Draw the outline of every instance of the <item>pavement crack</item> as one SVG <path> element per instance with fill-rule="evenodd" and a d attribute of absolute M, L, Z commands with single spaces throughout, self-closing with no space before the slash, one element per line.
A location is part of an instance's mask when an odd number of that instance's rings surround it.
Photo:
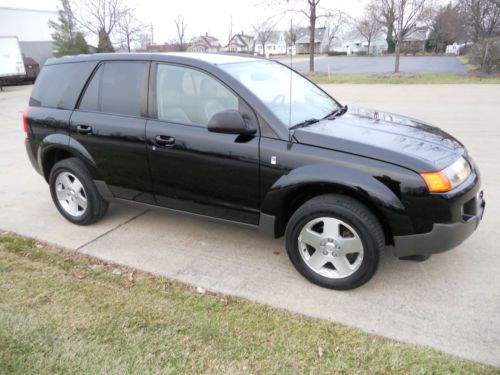
<path fill-rule="evenodd" d="M 93 243 L 124 225 L 125 225 L 142 216 L 147 213 L 150 209 L 145 209 L 145 210 L 135 215 L 129 219 L 119 224 L 105 232 L 89 241 L 80 246 L 76 248 L 76 252 L 87 246 Z"/>

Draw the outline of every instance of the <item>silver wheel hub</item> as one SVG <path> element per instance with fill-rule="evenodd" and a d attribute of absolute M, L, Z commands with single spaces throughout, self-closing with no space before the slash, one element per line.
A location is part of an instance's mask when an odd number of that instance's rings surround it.
<path fill-rule="evenodd" d="M 364 253 L 362 241 L 356 231 L 349 225 L 341 220 L 329 217 L 321 217 L 309 221 L 302 229 L 299 235 L 298 242 L 299 250 L 302 258 L 308 267 L 316 273 L 328 278 L 336 279 L 348 277 L 357 271 L 361 265 Z"/>
<path fill-rule="evenodd" d="M 81 181 L 73 174 L 69 172 L 62 172 L 56 176 L 55 189 L 59 204 L 66 213 L 76 217 L 82 216 L 86 212 L 87 206 L 87 195 Z"/>

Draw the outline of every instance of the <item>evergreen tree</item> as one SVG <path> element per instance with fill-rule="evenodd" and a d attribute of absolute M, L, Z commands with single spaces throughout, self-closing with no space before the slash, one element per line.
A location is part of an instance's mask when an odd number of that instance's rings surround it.
<path fill-rule="evenodd" d="M 59 12 L 58 22 L 49 21 L 49 25 L 54 31 L 52 37 L 57 50 L 54 54 L 54 56 L 58 57 L 66 55 L 71 55 L 87 53 L 88 49 L 88 46 L 82 33 L 77 31 L 73 14 L 68 0 L 61 0 L 62 8 Z"/>

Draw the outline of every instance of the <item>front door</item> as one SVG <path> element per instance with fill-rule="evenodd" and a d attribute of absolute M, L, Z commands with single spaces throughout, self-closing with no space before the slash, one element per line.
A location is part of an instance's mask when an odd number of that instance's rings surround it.
<path fill-rule="evenodd" d="M 79 142 L 94 161 L 101 176 L 116 197 L 147 203 L 154 203 L 145 142 L 146 108 L 147 82 L 149 63 L 137 61 L 123 61 L 121 62 L 105 62 L 98 67 L 86 89 L 77 109 L 73 112 L 70 122 L 71 142 Z M 75 144 L 72 148 L 79 148 Z"/>
<path fill-rule="evenodd" d="M 259 210 L 259 136 L 242 136 L 209 132 L 207 128 L 209 120 L 214 114 L 227 109 L 239 110 L 247 121 L 251 121 L 257 126 L 255 114 L 236 94 L 211 75 L 197 69 L 169 64 L 159 64 L 152 68 L 151 81 L 154 119 L 148 120 L 146 127 L 147 145 L 156 200 L 159 205 L 209 216 L 252 224 L 258 224 Z"/>

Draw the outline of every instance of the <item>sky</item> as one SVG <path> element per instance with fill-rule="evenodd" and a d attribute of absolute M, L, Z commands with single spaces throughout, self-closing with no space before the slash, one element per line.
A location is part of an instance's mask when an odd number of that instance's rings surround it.
<path fill-rule="evenodd" d="M 283 29 L 288 28 L 293 17 L 293 25 L 307 25 L 307 18 L 299 13 L 284 13 L 285 6 L 276 6 L 277 1 L 267 0 L 213 0 L 209 1 L 191 0 L 160 1 L 156 0 L 123 0 L 127 5 L 135 10 L 135 15 L 143 24 L 153 26 L 154 42 L 159 44 L 175 39 L 176 35 L 174 19 L 178 14 L 182 14 L 188 26 L 186 31 L 188 39 L 207 33 L 220 39 L 222 46 L 227 43 L 232 18 L 232 26 L 233 34 L 242 32 L 252 33 L 252 25 L 273 15 L 278 23 L 276 28 Z M 364 5 L 367 0 L 321 0 L 319 7 L 342 10 L 353 17 L 359 17 L 362 13 Z M 49 10 L 57 10 L 60 4 L 59 0 L 0 0 L 0 6 Z M 147 26 L 144 32 L 150 32 L 151 27 Z M 89 43 L 93 43 L 92 37 L 88 36 Z M 303 0 L 296 3 L 307 3 Z"/>

